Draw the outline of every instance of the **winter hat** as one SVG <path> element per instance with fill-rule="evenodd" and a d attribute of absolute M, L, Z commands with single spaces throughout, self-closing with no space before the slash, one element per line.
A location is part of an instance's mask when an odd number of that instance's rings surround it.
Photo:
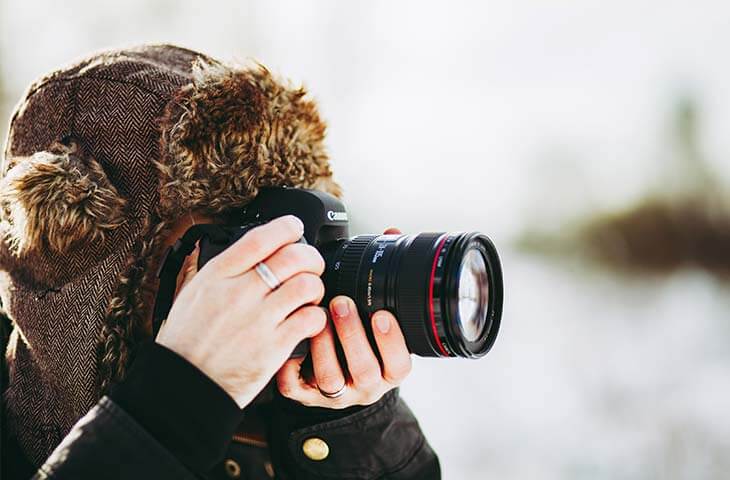
<path fill-rule="evenodd" d="M 322 189 L 340 197 L 323 144 L 326 127 L 304 89 L 279 81 L 263 66 L 242 67 L 223 63 L 201 53 L 170 45 L 146 45 L 128 49 L 100 52 L 46 76 L 31 85 L 12 117 L 0 173 L 0 301 L 13 326 L 6 354 L 9 376 L 5 399 L 8 428 L 30 460 L 39 466 L 76 422 L 112 384 L 123 378 L 135 343 L 151 335 L 149 320 L 157 284 L 154 274 L 163 254 L 162 246 L 174 222 L 192 210 L 217 219 L 252 200 L 261 186 L 282 185 Z"/>

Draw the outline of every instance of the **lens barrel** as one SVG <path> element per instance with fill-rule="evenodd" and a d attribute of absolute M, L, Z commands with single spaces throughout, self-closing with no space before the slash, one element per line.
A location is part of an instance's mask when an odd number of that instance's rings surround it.
<path fill-rule="evenodd" d="M 486 236 L 478 232 L 458 233 L 435 232 L 412 235 L 363 235 L 322 245 L 320 249 L 327 263 L 324 279 L 328 299 L 341 294 L 353 297 L 364 320 L 379 309 L 387 309 L 394 313 L 404 334 L 409 350 L 417 355 L 431 357 L 456 357 L 477 358 L 486 354 L 494 344 L 499 328 L 502 313 L 503 295 L 502 275 L 499 257 L 493 244 Z M 365 320 L 366 329 L 371 337 L 370 322 Z"/>

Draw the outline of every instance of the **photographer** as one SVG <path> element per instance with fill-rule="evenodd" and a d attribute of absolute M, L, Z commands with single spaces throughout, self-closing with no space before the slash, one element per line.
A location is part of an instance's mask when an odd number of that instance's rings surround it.
<path fill-rule="evenodd" d="M 322 306 L 324 260 L 314 247 L 297 242 L 305 226 L 294 216 L 284 216 L 254 228 L 197 271 L 197 248 L 180 271 L 173 306 L 158 335 L 152 339 L 151 322 L 159 268 L 165 252 L 192 224 L 226 222 L 265 185 L 288 185 L 320 189 L 339 196 L 323 146 L 324 126 L 304 92 L 277 83 L 266 69 L 238 70 L 198 53 L 165 44 L 101 53 L 46 76 L 31 87 L 12 119 L 0 184 L 0 226 L 5 240 L 0 251 L 2 304 L 13 324 L 6 355 L 2 433 L 3 478 L 48 478 L 275 478 L 288 479 L 341 478 L 440 479 L 439 463 L 409 409 L 398 396 L 397 386 L 410 371 L 410 358 L 400 327 L 390 312 L 377 312 L 371 319 L 378 352 L 373 351 L 351 298 L 337 296 L 329 305 L 331 322 Z M 311 376 L 303 358 L 289 358 L 296 344 L 311 337 Z M 341 344 L 345 359 L 338 359 L 336 343 Z"/>

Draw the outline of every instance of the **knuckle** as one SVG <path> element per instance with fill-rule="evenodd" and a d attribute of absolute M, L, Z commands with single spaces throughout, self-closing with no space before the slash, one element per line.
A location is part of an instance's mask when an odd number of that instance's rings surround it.
<path fill-rule="evenodd" d="M 316 292 L 315 298 L 316 300 L 320 300 L 324 297 L 325 293 L 325 287 L 323 282 L 320 277 L 316 277 L 317 281 Z"/>
<path fill-rule="evenodd" d="M 325 264 L 324 259 L 316 248 L 310 245 L 296 243 L 286 245 L 282 251 L 284 257 L 284 261 L 291 265 L 293 270 L 297 272 L 313 272 L 320 275 L 324 272 Z"/>
<path fill-rule="evenodd" d="M 298 225 L 299 222 L 295 221 L 290 215 L 286 215 L 272 219 L 264 224 L 257 227 L 253 230 L 260 229 L 266 233 L 267 237 L 272 238 L 277 241 L 284 240 L 289 240 L 293 241 L 301 236 L 303 232 Z"/>
<path fill-rule="evenodd" d="M 286 292 L 286 296 L 292 301 L 298 302 L 303 299 L 303 292 L 306 287 L 305 280 L 302 274 L 297 274 L 283 283 L 287 286 Z"/>
<path fill-rule="evenodd" d="M 315 270 L 320 276 L 324 272 L 325 266 L 325 261 L 323 257 L 319 251 L 315 247 L 310 245 L 306 245 L 309 255 L 313 258 Z"/>
<path fill-rule="evenodd" d="M 289 262 L 294 265 L 297 271 L 300 271 L 306 263 L 306 255 L 302 248 L 297 248 L 299 244 L 289 244 L 286 248 L 285 254 L 287 263 Z"/>
<path fill-rule="evenodd" d="M 284 216 L 276 219 L 283 227 L 287 237 L 298 238 L 302 232 L 301 231 L 296 221 L 289 215 Z"/>
<path fill-rule="evenodd" d="M 300 307 L 289 316 L 286 321 L 287 330 L 296 337 L 301 337 L 309 330 L 310 318 L 304 310 Z"/>
<path fill-rule="evenodd" d="M 288 282 L 296 293 L 300 293 L 306 289 L 308 284 L 311 280 L 307 278 L 308 276 L 303 273 L 298 273 L 292 277 Z"/>
<path fill-rule="evenodd" d="M 302 256 L 297 247 L 299 245 L 296 243 L 288 243 L 282 247 L 273 255 L 277 257 L 284 263 L 292 264 L 298 266 L 302 261 Z"/>
<path fill-rule="evenodd" d="M 400 363 L 392 366 L 387 369 L 387 380 L 391 383 L 399 382 L 409 375 L 411 371 L 412 367 L 410 360 L 409 362 Z"/>
<path fill-rule="evenodd" d="M 311 307 L 308 313 L 313 321 L 320 323 L 326 323 L 327 319 L 327 315 L 323 308 L 319 307 Z"/>
<path fill-rule="evenodd" d="M 361 388 L 368 390 L 378 385 L 383 380 L 379 370 L 372 366 L 363 367 L 354 369 L 351 373 L 353 377 Z"/>
<path fill-rule="evenodd" d="M 366 405 L 370 405 L 375 403 L 382 397 L 383 393 L 379 391 L 372 391 L 374 392 L 369 392 L 363 395 L 363 401 Z"/>
<path fill-rule="evenodd" d="M 294 390 L 290 384 L 286 382 L 279 382 L 278 387 L 279 391 L 284 397 L 292 399 L 294 398 Z"/>
<path fill-rule="evenodd" d="M 296 398 L 295 400 L 303 405 L 307 407 L 326 407 L 326 405 L 323 405 L 312 400 L 304 397 L 300 398 Z"/>
<path fill-rule="evenodd" d="M 342 374 L 334 369 L 330 369 L 320 373 L 317 377 L 317 380 L 320 387 L 327 391 L 333 392 L 342 387 L 343 381 L 344 383 L 344 378 Z"/>
<path fill-rule="evenodd" d="M 303 291 L 308 298 L 315 299 L 320 297 L 324 295 L 324 285 L 320 277 L 314 274 L 302 274 L 304 283 L 303 287 Z"/>
<path fill-rule="evenodd" d="M 410 357 L 408 355 L 407 360 L 403 365 L 403 368 L 400 373 L 401 373 L 403 377 L 404 377 L 410 374 L 412 370 L 412 361 Z"/>
<path fill-rule="evenodd" d="M 311 329 L 309 327 L 324 325 L 327 319 L 325 314 L 322 309 L 314 306 L 310 307 L 301 307 L 298 314 L 302 317 L 307 328 L 306 329 L 303 325 L 302 329 L 309 331 Z"/>
<path fill-rule="evenodd" d="M 343 409 L 349 406 L 350 406 L 347 402 L 343 397 L 337 397 L 339 398 L 331 399 L 332 405 L 330 405 L 334 408 L 339 409 Z"/>
<path fill-rule="evenodd" d="M 296 241 L 300 239 L 303 234 L 303 232 L 293 223 L 295 222 L 289 222 L 288 229 L 288 233 L 287 237 L 292 239 L 292 241 Z"/>
<path fill-rule="evenodd" d="M 324 270 L 324 259 L 316 248 L 310 245 L 296 244 L 301 247 L 298 251 L 299 256 L 298 260 L 302 268 L 306 268 L 312 270 L 320 275 Z"/>

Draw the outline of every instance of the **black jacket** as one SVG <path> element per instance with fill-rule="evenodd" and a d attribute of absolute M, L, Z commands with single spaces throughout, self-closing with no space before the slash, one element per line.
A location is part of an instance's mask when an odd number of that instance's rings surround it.
<path fill-rule="evenodd" d="M 373 405 L 339 410 L 305 407 L 276 394 L 271 402 L 240 410 L 229 395 L 199 370 L 180 356 L 150 340 L 142 346 L 126 379 L 108 396 L 104 396 L 75 426 L 36 473 L 24 459 L 13 439 L 4 434 L 2 449 L 2 480 L 33 479 L 229 479 L 233 478 L 254 480 L 275 478 L 284 480 L 335 479 L 404 479 L 440 480 L 440 465 L 437 457 L 426 440 L 413 414 L 394 389 Z M 236 428 L 249 417 L 264 419 L 267 441 L 235 436 Z M 314 460 L 306 454 L 314 457 L 326 455 L 324 459 Z"/>

